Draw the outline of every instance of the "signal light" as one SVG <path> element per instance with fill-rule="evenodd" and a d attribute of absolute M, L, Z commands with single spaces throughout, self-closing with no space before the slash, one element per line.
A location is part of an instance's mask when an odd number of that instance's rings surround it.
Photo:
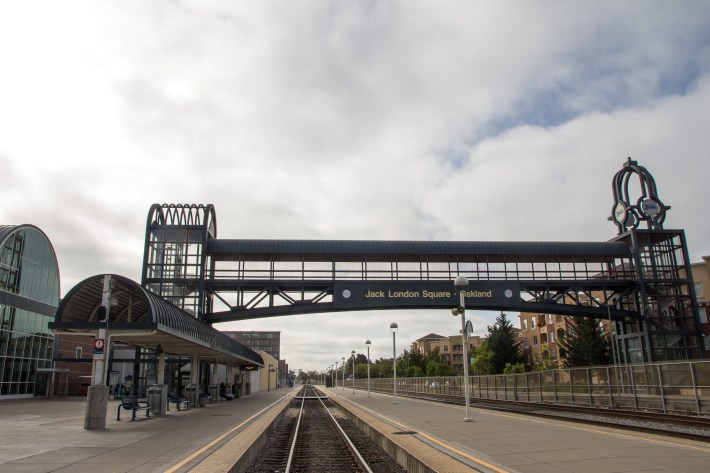
<path fill-rule="evenodd" d="M 106 322 L 107 320 L 107 308 L 104 306 L 100 306 L 97 310 L 96 316 L 97 315 L 98 322 Z"/>

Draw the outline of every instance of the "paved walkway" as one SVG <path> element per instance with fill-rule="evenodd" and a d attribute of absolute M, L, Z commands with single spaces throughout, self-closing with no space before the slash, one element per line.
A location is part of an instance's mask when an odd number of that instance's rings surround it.
<path fill-rule="evenodd" d="M 642 433 L 567 421 L 543 418 L 505 412 L 471 408 L 472 422 L 464 422 L 465 407 L 397 397 L 397 404 L 393 404 L 393 396 L 366 392 L 349 389 L 329 388 L 329 392 L 339 398 L 386 418 L 392 424 L 392 431 L 414 431 L 425 442 L 449 449 L 451 454 L 478 465 L 483 471 L 535 473 L 582 473 L 659 472 L 694 473 L 710 471 L 710 443 L 691 441 L 667 436 Z"/>
<path fill-rule="evenodd" d="M 122 411 L 120 423 L 115 420 L 118 401 L 109 401 L 106 430 L 84 431 L 85 398 L 8 400 L 0 401 L 0 472 L 7 473 L 33 472 L 94 473 L 134 472 L 139 473 L 173 471 L 177 473 L 188 471 L 202 456 L 183 462 L 204 446 L 287 394 L 291 390 L 283 389 L 261 392 L 246 397 L 179 412 L 172 407 L 166 415 L 147 419 L 144 412 L 138 411 L 136 421 L 130 421 L 130 411 Z"/>

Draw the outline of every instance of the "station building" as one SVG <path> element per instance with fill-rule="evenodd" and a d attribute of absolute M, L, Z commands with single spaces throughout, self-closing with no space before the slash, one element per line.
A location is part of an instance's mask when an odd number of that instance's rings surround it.
<path fill-rule="evenodd" d="M 58 261 L 50 240 L 40 229 L 32 225 L 0 225 L 0 398 L 28 397 L 45 394 L 51 379 L 54 375 L 52 362 L 55 351 L 54 337 L 47 325 L 53 318 L 59 304 L 60 284 Z"/>
<path fill-rule="evenodd" d="M 36 396 L 84 395 L 95 376 L 95 340 L 99 323 L 97 312 L 101 305 L 101 275 L 89 278 L 69 291 L 64 300 L 60 300 L 60 276 L 57 258 L 49 237 L 35 225 L 0 225 L 0 398 L 22 398 Z M 252 369 L 263 368 L 262 358 L 254 351 L 229 338 L 188 313 L 153 294 L 127 278 L 111 275 L 116 291 L 111 301 L 114 344 L 110 345 L 103 381 L 114 389 L 119 386 L 132 394 L 145 396 L 148 387 L 160 381 L 160 374 L 170 390 L 180 390 L 189 384 L 200 385 L 203 391 L 220 376 L 229 384 L 245 386 L 251 382 L 251 373 L 240 368 L 247 365 Z"/>

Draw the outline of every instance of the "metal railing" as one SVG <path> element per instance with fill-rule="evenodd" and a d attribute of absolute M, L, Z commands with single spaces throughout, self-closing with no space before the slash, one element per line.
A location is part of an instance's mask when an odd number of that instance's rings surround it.
<path fill-rule="evenodd" d="M 710 416 L 710 361 L 689 361 L 561 369 L 546 371 L 504 375 L 469 376 L 469 387 L 472 399 L 509 401 L 655 412 L 693 416 Z M 425 394 L 433 396 L 464 397 L 463 376 L 444 377 L 397 378 L 397 393 L 401 395 L 412 394 Z M 371 390 L 389 393 L 393 391 L 393 378 L 371 378 L 370 385 Z M 355 388 L 367 389 L 367 379 L 355 379 Z M 344 381 L 346 387 L 352 387 L 354 381 L 350 379 Z M 342 380 L 336 384 L 342 386 Z"/>

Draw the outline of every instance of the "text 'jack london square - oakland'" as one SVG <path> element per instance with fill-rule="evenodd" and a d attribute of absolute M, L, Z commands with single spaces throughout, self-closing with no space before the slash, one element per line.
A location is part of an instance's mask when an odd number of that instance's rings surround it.
<path fill-rule="evenodd" d="M 439 281 L 399 281 L 395 282 L 385 281 L 359 282 L 338 282 L 334 288 L 334 303 L 337 308 L 378 307 L 400 307 L 413 306 L 450 307 L 459 304 L 459 295 L 453 286 L 453 282 Z M 466 304 L 471 306 L 484 307 L 509 304 L 514 297 L 519 297 L 519 286 L 515 283 L 507 282 L 472 282 L 465 292 Z"/>

